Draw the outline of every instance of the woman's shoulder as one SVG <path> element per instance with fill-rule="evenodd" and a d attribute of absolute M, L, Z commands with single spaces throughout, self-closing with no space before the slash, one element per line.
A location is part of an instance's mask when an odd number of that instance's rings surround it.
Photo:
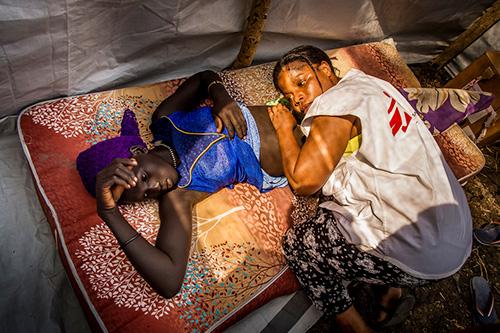
<path fill-rule="evenodd" d="M 341 78 L 338 84 L 329 89 L 324 95 L 332 95 L 345 94 L 349 93 L 358 95 L 366 89 L 376 88 L 376 78 L 372 76 L 366 74 L 360 70 L 352 68 Z"/>

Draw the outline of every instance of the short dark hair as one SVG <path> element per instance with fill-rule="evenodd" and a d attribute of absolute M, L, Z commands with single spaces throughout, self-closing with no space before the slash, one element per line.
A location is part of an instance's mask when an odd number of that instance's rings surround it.
<path fill-rule="evenodd" d="M 273 81 L 275 88 L 279 91 L 281 91 L 278 85 L 278 77 L 283 67 L 290 63 L 297 61 L 305 63 L 314 71 L 313 65 L 320 65 L 323 60 L 330 66 L 332 73 L 335 73 L 335 68 L 334 68 L 328 55 L 321 49 L 317 47 L 310 45 L 301 45 L 291 50 L 284 54 L 276 64 L 273 71 Z"/>

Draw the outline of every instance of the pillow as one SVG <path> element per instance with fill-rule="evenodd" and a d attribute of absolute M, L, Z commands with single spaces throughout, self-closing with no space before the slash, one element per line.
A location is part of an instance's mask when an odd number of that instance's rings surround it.
<path fill-rule="evenodd" d="M 490 106 L 494 98 L 492 94 L 487 92 L 473 91 L 459 89 L 437 88 L 397 88 L 400 92 L 408 101 L 426 124 L 432 134 L 436 134 L 444 131 L 454 123 L 459 123 L 469 115 L 487 108 Z"/>
<path fill-rule="evenodd" d="M 485 158 L 480 149 L 473 143 L 471 139 L 464 134 L 463 131 L 459 125 L 455 123 L 441 133 L 434 135 L 434 138 L 441 150 L 446 161 L 454 173 L 459 182 L 464 185 L 467 179 L 478 173 L 485 166 Z"/>

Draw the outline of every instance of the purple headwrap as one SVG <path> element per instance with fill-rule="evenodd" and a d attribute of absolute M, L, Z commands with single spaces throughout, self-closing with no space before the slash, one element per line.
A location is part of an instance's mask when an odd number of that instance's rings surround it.
<path fill-rule="evenodd" d="M 121 125 L 121 131 L 120 136 L 102 141 L 92 146 L 79 154 L 76 161 L 76 166 L 84 185 L 88 192 L 95 197 L 96 193 L 96 174 L 109 165 L 115 158 L 131 158 L 133 155 L 131 148 L 135 146 L 142 148 L 147 148 L 140 136 L 138 125 L 134 113 L 127 109 L 124 114 Z"/>

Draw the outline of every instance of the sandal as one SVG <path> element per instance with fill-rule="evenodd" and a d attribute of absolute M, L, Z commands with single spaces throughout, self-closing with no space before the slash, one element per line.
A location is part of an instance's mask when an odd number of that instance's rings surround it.
<path fill-rule="evenodd" d="M 402 323 L 409 317 L 410 313 L 413 308 L 415 304 L 415 297 L 412 295 L 402 295 L 395 307 L 391 309 L 385 307 L 380 304 L 376 305 L 380 310 L 387 313 L 387 317 L 380 322 L 373 322 L 372 324 L 375 329 L 379 329 L 391 327 Z"/>
<path fill-rule="evenodd" d="M 476 227 L 473 231 L 474 237 L 476 241 L 483 245 L 487 245 L 491 246 L 500 247 L 500 223 L 490 223 L 492 224 L 487 224 L 478 229 Z"/>
<path fill-rule="evenodd" d="M 358 311 L 368 322 L 373 329 L 377 330 L 397 325 L 403 323 L 408 317 L 415 304 L 415 297 L 410 294 L 403 294 L 393 307 L 388 308 L 380 304 L 379 300 L 381 296 L 385 291 L 385 287 L 381 286 L 364 283 L 356 283 L 350 288 L 354 297 L 355 306 Z M 382 311 L 387 312 L 387 317 L 382 321 L 377 321 L 378 314 Z"/>
<path fill-rule="evenodd" d="M 472 315 L 473 321 L 475 325 L 483 325 L 495 323 L 497 319 L 497 315 L 495 310 L 494 301 L 494 297 L 491 291 L 489 284 L 487 280 L 479 276 L 474 276 L 470 281 L 470 287 L 473 303 L 472 311 Z"/>

